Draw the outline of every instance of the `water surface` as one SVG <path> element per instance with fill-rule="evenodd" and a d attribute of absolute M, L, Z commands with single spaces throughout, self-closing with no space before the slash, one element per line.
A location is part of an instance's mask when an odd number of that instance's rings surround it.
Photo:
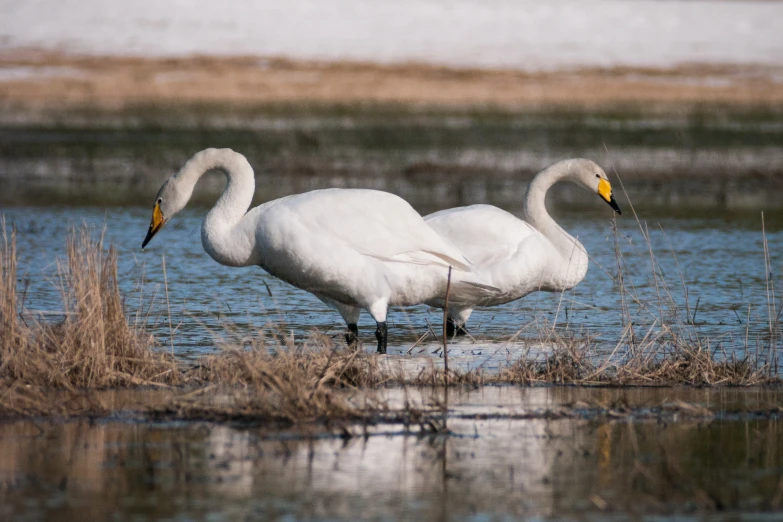
<path fill-rule="evenodd" d="M 469 325 L 474 338 L 462 341 L 454 348 L 480 357 L 477 363 L 495 366 L 508 357 L 508 341 L 513 338 L 519 350 L 526 340 L 539 339 L 543 326 L 557 325 L 564 335 L 595 336 L 600 349 L 613 349 L 620 337 L 624 320 L 623 301 L 635 323 L 649 326 L 656 320 L 675 324 L 689 321 L 695 324 L 689 333 L 711 339 L 713 349 L 730 351 L 764 344 L 770 326 L 761 219 L 751 215 L 666 217 L 652 216 L 645 222 L 657 264 L 658 280 L 654 279 L 648 247 L 633 216 L 626 212 L 615 221 L 619 232 L 615 237 L 612 211 L 603 205 L 592 213 L 570 213 L 557 217 L 562 226 L 584 243 L 592 259 L 586 279 L 573 290 L 560 294 L 538 292 L 510 304 L 475 311 Z M 66 239 L 72 227 L 84 223 L 119 249 L 119 272 L 129 314 L 147 316 L 164 345 L 169 345 L 168 308 L 171 312 L 175 351 L 186 358 L 213 350 L 219 337 L 235 340 L 262 328 L 302 341 L 315 330 L 340 338 L 344 327 L 339 316 L 311 295 L 268 275 L 258 267 L 232 268 L 219 265 L 204 252 L 200 240 L 200 224 L 207 209 L 187 209 L 170 221 L 143 252 L 139 246 L 148 228 L 150 213 L 148 208 L 21 207 L 2 210 L 8 226 L 17 227 L 20 288 L 24 288 L 26 314 L 52 314 L 60 310 L 60 296 L 55 284 L 56 260 L 64 256 Z M 441 312 L 422 305 L 390 311 L 390 353 L 403 353 L 431 328 L 439 335 L 442 330 Z M 773 220 L 766 233 L 771 262 L 772 283 L 779 281 L 783 233 Z M 624 285 L 645 305 L 641 308 L 615 281 L 618 268 L 614 241 L 624 258 Z M 367 350 L 374 346 L 374 322 L 363 312 L 359 325 Z M 436 352 L 436 339 L 432 335 L 414 351 Z M 154 296 L 151 315 L 140 306 Z M 227 325 L 239 334 L 226 334 Z M 482 359 L 491 354 L 492 362 Z"/>

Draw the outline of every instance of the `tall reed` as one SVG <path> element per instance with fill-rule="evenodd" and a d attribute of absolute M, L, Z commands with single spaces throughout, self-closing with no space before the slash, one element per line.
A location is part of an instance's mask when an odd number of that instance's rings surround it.
<path fill-rule="evenodd" d="M 619 246 L 620 233 L 615 221 L 613 227 L 617 276 L 606 273 L 615 280 L 620 296 L 624 328 L 613 351 L 589 378 L 610 381 L 616 384 L 686 384 L 709 385 L 723 384 L 746 385 L 767 382 L 779 382 L 777 360 L 779 347 L 779 325 L 773 284 L 769 269 L 770 261 L 762 212 L 761 219 L 764 252 L 767 308 L 769 312 L 769 335 L 764 349 L 752 346 L 747 335 L 743 347 L 732 346 L 727 353 L 719 340 L 703 336 L 695 320 L 699 305 L 699 299 L 691 310 L 686 280 L 673 249 L 670 253 L 677 271 L 675 283 L 666 278 L 658 253 L 654 251 L 648 225 L 638 215 L 620 180 L 620 184 L 627 200 L 637 227 L 643 239 L 644 252 L 637 251 L 637 255 L 646 256 L 649 261 L 645 282 L 654 292 L 653 297 L 643 298 L 634 285 L 626 255 Z M 677 285 L 681 287 L 684 300 L 684 309 L 675 297 Z"/>
<path fill-rule="evenodd" d="M 8 233 L 4 222 L 0 272 L 0 315 L 2 327 L 0 334 L 0 378 L 7 383 L 63 388 L 96 388 L 132 384 L 152 384 L 179 381 L 179 372 L 172 356 L 154 350 L 154 341 L 143 327 L 129 323 L 126 316 L 117 276 L 117 254 L 114 248 L 105 248 L 103 237 L 95 240 L 87 227 L 72 230 L 67 240 L 66 260 L 58 262 L 56 280 L 62 303 L 62 320 L 54 324 L 25 311 L 17 296 L 17 265 L 15 232 Z"/>

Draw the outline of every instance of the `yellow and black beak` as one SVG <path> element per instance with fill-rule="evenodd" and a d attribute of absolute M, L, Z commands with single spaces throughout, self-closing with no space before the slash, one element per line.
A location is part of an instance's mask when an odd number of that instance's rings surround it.
<path fill-rule="evenodd" d="M 152 238 L 160 229 L 164 225 L 166 221 L 160 209 L 160 205 L 156 203 L 153 209 L 153 213 L 151 221 L 148 232 L 142 244 L 142 249 L 147 245 Z"/>
<path fill-rule="evenodd" d="M 621 214 L 621 210 L 614 197 L 611 186 L 608 180 L 601 178 L 599 181 L 598 190 L 598 194 L 619 214 Z"/>

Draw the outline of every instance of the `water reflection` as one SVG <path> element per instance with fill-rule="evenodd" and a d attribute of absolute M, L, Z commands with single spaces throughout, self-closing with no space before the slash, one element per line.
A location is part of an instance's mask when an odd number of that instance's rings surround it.
<path fill-rule="evenodd" d="M 347 518 L 473 519 L 484 516 L 597 517 L 605 510 L 622 513 L 774 509 L 779 506 L 780 470 L 783 466 L 783 435 L 778 418 L 731 413 L 780 403 L 781 392 L 769 390 L 626 390 L 558 388 L 487 388 L 474 392 L 450 392 L 450 437 L 405 435 L 395 426 L 368 427 L 368 435 L 345 439 L 295 433 L 270 433 L 262 427 L 236 427 L 197 423 L 141 424 L 130 422 L 17 422 L 0 424 L 0 516 L 19 520 L 49 517 L 61 520 L 121 518 L 156 519 L 161 517 L 230 519 L 241 517 L 330 519 Z M 679 399 L 721 411 L 714 419 L 691 422 L 614 420 L 610 418 L 523 418 L 527 415 L 577 403 L 622 403 L 637 409 Z M 408 390 L 426 402 L 429 391 Z M 390 400 L 401 400 L 401 390 L 390 390 Z"/>

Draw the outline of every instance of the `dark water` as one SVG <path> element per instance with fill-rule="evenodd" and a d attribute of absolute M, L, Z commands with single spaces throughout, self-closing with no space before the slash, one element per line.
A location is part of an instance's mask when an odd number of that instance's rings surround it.
<path fill-rule="evenodd" d="M 757 410 L 774 410 L 783 398 L 780 391 L 737 389 L 710 390 L 682 389 L 488 388 L 449 395 L 449 435 L 418 435 L 396 425 L 356 428 L 357 437 L 343 438 L 304 432 L 270 432 L 262 426 L 216 425 L 205 423 L 137 423 L 130 419 L 60 422 L 40 420 L 0 423 L 0 517 L 7 520 L 245 520 L 250 519 L 313 520 L 508 520 L 517 518 L 587 520 L 673 514 L 695 519 L 732 520 L 755 511 L 759 520 L 774 519 L 783 502 L 783 432 L 779 413 L 757 414 Z M 588 414 L 564 419 L 548 413 L 600 405 L 609 408 L 622 403 L 630 415 L 615 417 Z M 682 402 L 693 408 L 709 408 L 715 415 L 678 419 L 677 415 L 649 416 L 650 409 Z M 410 400 L 430 401 L 426 391 L 408 390 Z M 402 401 L 401 390 L 388 390 L 389 401 Z"/>
<path fill-rule="evenodd" d="M 769 332 L 769 311 L 761 219 L 754 216 L 679 217 L 653 216 L 646 223 L 659 277 L 654 279 L 648 247 L 633 216 L 627 212 L 617 220 L 617 242 L 624 259 L 624 293 L 613 279 L 618 273 L 611 210 L 601 205 L 593 213 L 567 213 L 558 221 L 585 244 L 592 260 L 586 279 L 573 290 L 562 294 L 535 293 L 507 305 L 475 311 L 469 322 L 474 340 L 462 341 L 454 347 L 475 355 L 495 355 L 490 367 L 506 359 L 509 339 L 518 334 L 521 341 L 538 339 L 543 326 L 556 324 L 564 335 L 595 335 L 599 349 L 613 349 L 622 332 L 624 299 L 641 336 L 654 321 L 676 324 L 693 321 L 688 334 L 710 339 L 711 347 L 731 351 L 764 344 Z M 60 295 L 54 283 L 58 258 L 63 258 L 67 235 L 73 226 L 86 223 L 119 249 L 119 271 L 129 313 L 147 315 L 163 345 L 170 345 L 163 267 L 164 257 L 175 349 L 182 356 L 194 356 L 213 349 L 219 338 L 234 340 L 263 327 L 302 341 L 315 329 L 339 337 L 344 327 L 339 316 L 309 294 L 285 284 L 256 267 L 236 269 L 217 264 L 202 250 L 199 225 L 207 209 L 186 210 L 171 221 L 144 252 L 139 249 L 150 219 L 149 208 L 19 207 L 3 209 L 7 227 L 16 226 L 19 257 L 20 288 L 25 288 L 25 314 L 55 314 L 60 309 Z M 424 306 L 417 306 L 390 312 L 391 354 L 406 351 L 431 326 L 439 335 L 442 330 L 442 313 Z M 783 233 L 775 223 L 768 224 L 767 239 L 771 260 L 771 282 L 779 287 Z M 369 350 L 373 345 L 374 322 L 364 313 L 359 326 Z M 435 337 L 429 337 L 422 347 L 436 349 Z M 152 314 L 139 311 L 152 300 Z M 226 334 L 226 325 L 240 333 Z"/>

